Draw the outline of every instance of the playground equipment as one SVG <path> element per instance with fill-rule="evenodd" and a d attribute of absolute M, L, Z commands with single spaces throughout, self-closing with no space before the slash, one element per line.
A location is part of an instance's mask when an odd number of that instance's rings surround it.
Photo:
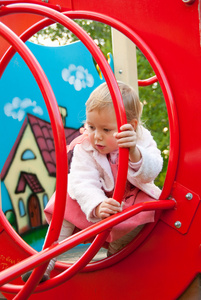
<path fill-rule="evenodd" d="M 54 135 L 57 165 L 57 179 L 56 183 L 57 197 L 53 218 L 43 250 L 38 254 L 24 242 L 20 238 L 7 222 L 2 212 L 0 212 L 0 226 L 1 258 L 0 289 L 7 299 L 41 299 L 45 297 L 63 299 L 117 299 L 177 299 L 201 270 L 200 257 L 200 226 L 201 221 L 199 172 L 201 163 L 200 159 L 199 118 L 200 109 L 199 71 L 201 62 L 200 51 L 200 1 L 171 1 L 166 2 L 145 0 L 109 1 L 89 1 L 75 0 L 71 1 L 53 0 L 48 2 L 32 1 L 6 1 L 0 1 L 0 35 L 1 76 L 15 50 L 21 55 L 32 72 L 41 90 L 49 113 Z M 108 84 L 113 100 L 119 128 L 126 120 L 120 93 L 113 74 L 101 52 L 87 34 L 71 20 L 77 18 L 97 20 L 108 24 L 123 33 L 137 45 L 147 58 L 152 66 L 161 86 L 167 106 L 170 128 L 170 155 L 167 173 L 160 200 L 134 206 L 119 214 L 92 226 L 55 245 L 54 241 L 58 238 L 65 206 L 67 163 L 65 140 L 62 123 L 56 101 L 50 85 L 38 62 L 24 44 L 27 39 L 41 28 L 53 22 L 59 22 L 76 34 L 89 50 L 97 62 Z M 101 261 L 88 264 L 103 244 L 111 227 L 140 211 L 153 209 L 157 211 L 156 223 L 147 225 L 136 239 L 118 253 Z M 90 247 L 74 265 L 58 264 L 51 280 L 38 285 L 49 260 L 95 235 L 96 237 Z M 121 202 L 126 179 L 128 154 L 126 149 L 120 150 L 118 178 L 113 197 Z M 20 275 L 32 268 L 36 268 L 26 285 L 21 280 Z M 155 78 L 149 80 L 154 83 Z M 10 43 L 13 48 L 9 48 Z"/>

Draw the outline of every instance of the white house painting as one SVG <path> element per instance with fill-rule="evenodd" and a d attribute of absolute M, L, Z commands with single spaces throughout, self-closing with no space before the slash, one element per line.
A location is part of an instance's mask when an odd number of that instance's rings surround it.
<path fill-rule="evenodd" d="M 42 96 L 39 88 L 32 74 L 20 56 L 15 54 L 5 71 L 0 81 L 1 95 L 1 106 L 0 111 L 1 125 L 0 129 L 1 137 L 1 153 L 0 157 L 1 179 L 1 195 L 2 209 L 5 215 L 17 232 L 22 235 L 36 228 L 44 227 L 46 223 L 43 211 L 45 206 L 55 190 L 56 172 L 55 153 L 53 135 L 48 113 Z M 45 72 L 55 94 L 62 117 L 67 145 L 79 134 L 79 128 L 82 126 L 85 119 L 85 103 L 89 95 L 97 86 L 103 82 L 99 75 L 95 66 L 91 55 L 81 42 L 76 42 L 66 46 L 56 47 L 47 47 L 27 42 L 26 44 L 38 60 Z M 70 164 L 71 153 L 68 158 Z"/>

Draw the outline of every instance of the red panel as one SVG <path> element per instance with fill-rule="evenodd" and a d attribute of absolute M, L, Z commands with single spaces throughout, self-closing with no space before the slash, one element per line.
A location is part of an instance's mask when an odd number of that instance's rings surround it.
<path fill-rule="evenodd" d="M 174 209 L 169 211 L 164 212 L 161 218 L 162 220 L 168 224 L 173 228 L 179 232 L 185 235 L 188 231 L 191 223 L 192 222 L 199 204 L 200 204 L 200 197 L 192 191 L 188 189 L 176 182 L 175 181 L 171 195 L 176 202 L 176 205 Z"/>
<path fill-rule="evenodd" d="M 19 14 L 17 15 L 13 15 L 5 17 L 2 17 L 0 18 L 1 22 L 2 22 L 10 28 L 17 34 L 19 35 L 32 25 L 37 22 L 41 19 L 41 17 L 34 15 L 27 15 L 23 14 Z M 7 41 L 0 36 L 0 59 L 4 53 L 10 45 Z"/>
<path fill-rule="evenodd" d="M 180 150 L 175 181 L 176 183 L 172 190 L 172 196 L 177 200 L 177 209 L 164 215 L 153 231 L 135 251 L 115 265 L 102 270 L 78 274 L 63 285 L 48 291 L 31 296 L 30 299 L 43 299 L 45 295 L 51 299 L 64 299 L 64 295 L 70 299 L 112 299 L 116 298 L 137 299 L 160 299 L 169 300 L 176 299 L 186 288 L 199 271 L 201 273 L 201 255 L 200 250 L 201 230 L 201 211 L 200 204 L 201 186 L 200 182 L 201 174 L 201 158 L 200 117 L 201 113 L 200 98 L 200 77 L 201 63 L 200 48 L 199 9 L 200 1 L 196 1 L 191 6 L 184 4 L 182 0 L 172 0 L 166 1 L 154 0 L 113 0 L 109 1 L 103 0 L 99 1 L 95 0 L 86 1 L 82 0 L 68 1 L 62 1 L 50 0 L 49 4 L 63 7 L 67 9 L 92 11 L 102 13 L 121 21 L 139 34 L 156 56 L 166 75 L 172 91 L 178 115 L 180 134 L 179 138 Z M 19 34 L 39 19 L 32 15 L 13 15 L 6 17 L 1 17 L 1 21 L 7 24 Z M 24 251 L 8 236 L 3 231 L 0 236 L 0 245 L 4 244 L 8 245 L 8 249 L 0 248 L 0 255 L 5 256 L 6 250 L 12 259 L 21 259 L 26 257 L 28 252 Z M 7 44 L 0 38 L 0 57 L 4 54 Z M 187 200 L 185 196 L 189 191 L 193 194 L 193 200 Z M 175 221 L 181 221 L 182 227 L 175 229 Z"/>

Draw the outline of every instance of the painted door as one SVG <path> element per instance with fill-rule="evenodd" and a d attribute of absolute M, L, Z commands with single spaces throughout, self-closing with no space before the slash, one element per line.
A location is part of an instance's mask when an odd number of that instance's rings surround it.
<path fill-rule="evenodd" d="M 41 218 L 41 211 L 39 201 L 36 195 L 31 195 L 28 202 L 28 208 L 30 224 L 31 227 L 37 227 L 42 225 Z"/>

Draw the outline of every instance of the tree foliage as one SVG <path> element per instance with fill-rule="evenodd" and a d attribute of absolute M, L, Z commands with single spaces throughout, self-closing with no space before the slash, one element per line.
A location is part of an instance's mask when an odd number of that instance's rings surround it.
<path fill-rule="evenodd" d="M 92 38 L 99 47 L 106 57 L 108 53 L 112 51 L 111 32 L 111 28 L 107 25 L 102 23 L 89 20 L 75 20 L 77 24 L 81 26 Z M 77 36 L 76 36 L 70 31 L 69 30 L 58 23 L 57 23 L 53 25 L 45 28 L 38 32 L 31 40 L 38 43 L 39 44 L 44 44 L 48 40 L 55 41 L 60 45 L 64 45 L 69 44 L 78 40 Z"/>
<path fill-rule="evenodd" d="M 140 99 L 143 104 L 143 114 L 142 119 L 143 123 L 151 132 L 160 150 L 161 150 L 164 161 L 163 170 L 155 181 L 155 182 L 161 189 L 165 179 L 169 154 L 169 126 L 166 106 L 162 92 L 159 83 L 154 84 L 146 87 L 139 87 L 139 93 Z M 90 20 L 75 20 L 93 39 L 107 58 L 107 53 L 112 53 L 112 48 L 111 29 L 108 25 Z M 31 40 L 43 45 L 47 39 L 51 39 L 52 42 L 57 41 L 60 45 L 69 44 L 79 39 L 60 24 L 54 24 L 54 25 L 43 29 L 34 36 Z M 153 76 L 154 72 L 148 61 L 141 51 L 137 48 L 137 57 L 138 79 L 145 79 Z"/>
<path fill-rule="evenodd" d="M 158 82 L 146 87 L 139 87 L 139 91 L 140 99 L 143 104 L 143 114 L 142 119 L 145 126 L 147 128 L 150 130 L 160 150 L 161 150 L 164 162 L 162 171 L 159 175 L 155 181 L 156 184 L 162 188 L 165 179 L 168 162 L 169 154 L 169 125 L 167 111 L 165 102 L 163 94 L 160 86 Z M 155 74 L 153 70 L 148 61 L 143 54 L 138 48 L 137 51 L 138 79 L 145 79 L 154 76 Z"/>

